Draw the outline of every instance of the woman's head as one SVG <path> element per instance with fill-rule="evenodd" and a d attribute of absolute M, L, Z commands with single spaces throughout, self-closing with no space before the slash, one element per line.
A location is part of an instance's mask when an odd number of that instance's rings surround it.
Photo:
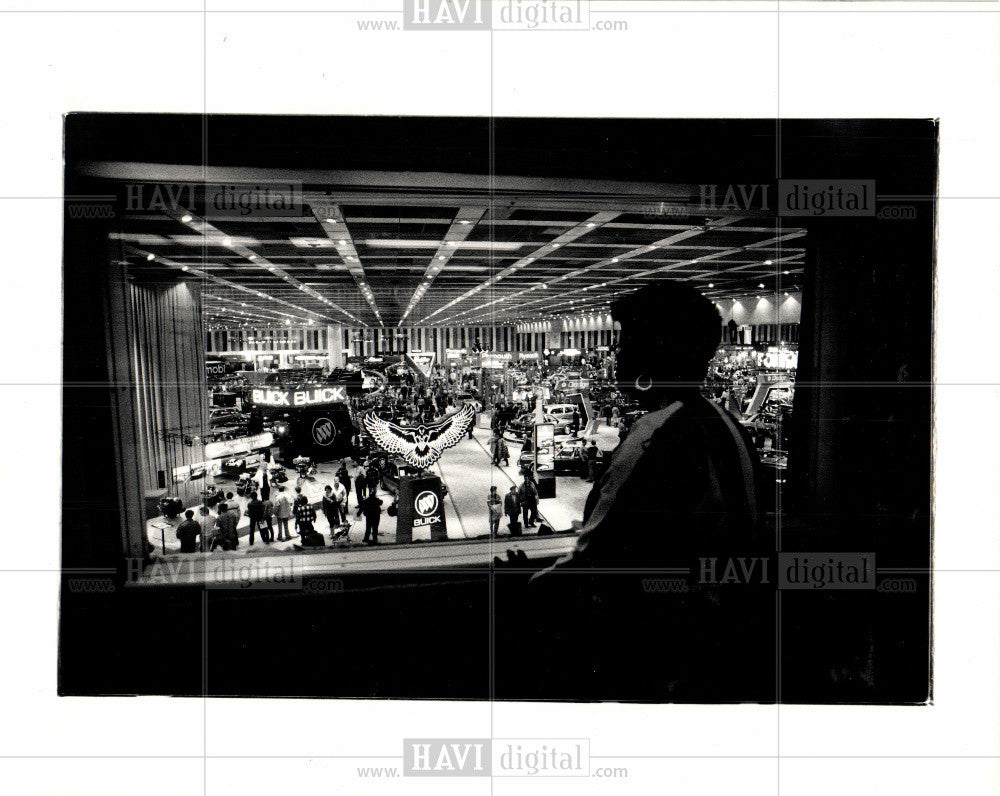
<path fill-rule="evenodd" d="M 616 364 L 616 378 L 621 388 L 648 404 L 657 402 L 665 392 L 700 384 L 704 378 L 707 366 L 721 339 L 721 318 L 714 304 L 688 284 L 672 281 L 660 281 L 614 301 L 611 315 L 621 326 Z"/>

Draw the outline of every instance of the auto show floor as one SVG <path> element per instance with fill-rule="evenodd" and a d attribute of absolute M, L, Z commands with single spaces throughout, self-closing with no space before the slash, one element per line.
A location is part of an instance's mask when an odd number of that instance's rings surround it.
<path fill-rule="evenodd" d="M 473 437 L 446 451 L 432 470 L 439 475 L 449 491 L 444 500 L 449 541 L 489 539 L 486 501 L 490 486 L 496 485 L 501 496 L 520 481 L 517 462 L 521 444 L 508 441 L 510 464 L 504 467 L 493 466 L 489 459 L 489 430 L 477 428 Z M 183 517 L 174 520 L 158 517 L 147 522 L 147 533 L 158 557 L 169 560 L 201 558 L 210 560 L 217 559 L 270 557 L 277 553 L 301 552 L 296 546 L 299 537 L 265 546 L 258 537 L 253 547 L 248 542 L 249 523 L 245 515 L 247 499 L 237 496 L 241 517 L 239 528 L 241 543 L 237 551 L 181 555 L 175 529 Z M 569 531 L 580 518 L 591 484 L 575 476 L 558 476 L 556 496 L 539 502 L 540 521 L 557 531 Z M 370 568 L 375 560 L 388 564 L 399 555 L 387 555 L 363 545 L 365 519 L 357 517 L 356 495 L 352 492 L 349 499 L 351 527 L 346 540 L 330 542 L 330 529 L 320 511 L 315 527 L 327 538 L 328 547 L 308 551 L 308 556 L 350 552 L 352 560 L 361 556 Z M 337 461 L 318 463 L 316 476 L 302 482 L 303 492 L 315 506 L 319 503 L 325 485 L 334 483 L 334 475 L 341 463 Z M 379 542 L 389 550 L 395 541 L 395 518 L 384 512 L 394 498 L 381 488 L 379 494 L 384 504 L 379 530 Z M 618 444 L 617 431 L 602 426 L 595 435 L 600 449 L 611 450 Z M 429 532 L 414 530 L 414 543 L 422 549 L 419 558 L 434 557 L 434 551 L 441 543 L 425 547 L 419 543 L 429 540 Z M 217 477 L 216 483 L 226 491 L 235 490 L 235 481 Z M 554 549 L 566 548 L 566 536 L 554 537 Z M 414 554 L 402 552 L 404 547 L 412 551 L 414 545 L 401 546 L 397 549 L 407 562 Z M 293 496 L 296 482 L 292 477 L 284 487 Z M 509 539 L 505 517 L 500 526 L 501 537 Z M 361 469 L 348 460 L 352 480 Z M 524 541 L 537 532 L 537 528 L 524 528 Z M 272 488 L 272 501 L 278 492 Z M 483 556 L 481 549 L 473 555 Z"/>

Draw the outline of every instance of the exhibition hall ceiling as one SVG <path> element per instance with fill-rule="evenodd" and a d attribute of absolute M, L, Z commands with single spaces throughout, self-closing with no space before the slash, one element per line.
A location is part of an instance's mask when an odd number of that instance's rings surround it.
<path fill-rule="evenodd" d="M 173 167 L 161 175 L 154 164 L 92 163 L 84 165 L 90 174 L 110 181 L 127 206 L 114 242 L 134 278 L 202 280 L 207 322 L 259 321 L 367 326 L 454 325 L 529 322 L 561 315 L 604 311 L 616 296 L 662 278 L 687 281 L 719 303 L 738 296 L 777 294 L 800 289 L 805 257 L 805 231 L 768 214 L 743 212 L 729 208 L 706 210 L 704 188 L 688 185 L 540 179 L 434 173 L 325 172 Z"/>

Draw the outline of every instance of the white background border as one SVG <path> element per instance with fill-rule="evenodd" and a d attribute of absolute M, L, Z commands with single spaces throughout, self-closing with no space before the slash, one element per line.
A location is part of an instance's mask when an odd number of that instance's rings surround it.
<path fill-rule="evenodd" d="M 157 2 L 33 3 L 0 1 L 0 195 L 6 277 L 0 324 L 6 359 L 0 397 L 4 444 L 0 473 L 5 522 L 0 587 L 0 791 L 13 794 L 270 793 L 291 788 L 350 793 L 629 792 L 724 793 L 850 794 L 997 793 L 1000 738 L 1000 535 L 998 525 L 1000 378 L 994 319 L 1000 302 L 1000 103 L 1000 7 L 995 3 L 755 3 L 593 2 L 591 13 L 629 21 L 628 32 L 360 33 L 357 19 L 392 18 L 396 2 L 297 3 L 271 14 L 261 2 L 210 3 L 208 8 L 257 9 L 257 13 L 203 13 L 202 4 Z M 930 708 L 618 706 L 387 702 L 127 699 L 60 699 L 55 696 L 58 604 L 62 170 L 61 114 L 71 111 L 203 112 L 265 113 L 680 117 L 940 117 L 941 139 L 936 360 L 935 704 Z M 393 764 L 403 737 L 485 737 L 586 737 L 602 764 L 628 766 L 628 780 L 359 780 L 356 766 Z M 357 10 L 317 14 L 288 10 L 319 7 Z M 38 478 L 23 479 L 38 460 L 45 462 Z M 87 13 L 88 6 L 134 13 Z M 332 756 L 376 756 L 359 761 Z"/>

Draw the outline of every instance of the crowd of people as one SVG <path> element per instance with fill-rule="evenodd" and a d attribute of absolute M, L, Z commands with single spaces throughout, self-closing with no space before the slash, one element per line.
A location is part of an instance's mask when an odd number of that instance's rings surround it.
<path fill-rule="evenodd" d="M 255 546 L 258 534 L 263 544 L 295 541 L 304 548 L 326 544 L 316 527 L 318 517 L 326 522 L 331 540 L 345 537 L 352 511 L 365 519 L 364 543 L 377 545 L 380 520 L 385 504 L 378 494 L 382 478 L 377 453 L 358 445 L 354 459 L 361 467 L 353 477 L 344 461 L 314 507 L 301 490 L 314 476 L 300 473 L 293 489 L 272 481 L 269 457 L 237 490 L 237 495 L 217 489 L 198 511 L 187 510 L 176 532 L 183 553 L 236 549 L 240 544 L 239 528 L 245 515 L 250 526 L 245 543 Z M 526 363 L 518 374 L 514 394 L 510 397 L 486 371 L 466 373 L 435 366 L 430 379 L 418 379 L 413 373 L 401 372 L 373 392 L 348 398 L 355 418 L 372 409 L 402 425 L 436 422 L 471 400 L 478 411 L 490 411 L 492 418 L 489 451 L 493 465 L 509 467 L 511 454 L 503 435 L 509 422 L 535 410 L 543 395 L 547 404 L 564 400 L 563 381 L 558 372 L 543 364 Z M 496 535 L 505 515 L 512 535 L 538 524 L 538 491 L 531 468 L 520 469 L 521 485 L 513 485 L 502 497 L 495 487 L 486 501 L 490 533 Z M 624 425 L 625 413 L 612 392 L 594 405 L 608 425 Z M 580 376 L 603 381 L 612 358 L 597 356 L 581 362 Z M 594 479 L 597 446 L 585 451 L 582 472 L 590 481 Z M 246 380 L 229 380 L 218 388 L 225 392 L 236 392 L 247 387 Z M 581 430 L 582 418 L 577 414 L 571 429 L 574 434 Z M 472 438 L 476 427 L 475 421 L 468 430 Z"/>
<path fill-rule="evenodd" d="M 266 464 L 261 466 L 253 477 L 253 483 L 258 487 L 245 495 L 245 506 L 238 495 L 228 491 L 212 508 L 206 504 L 200 508 L 198 519 L 194 510 L 187 510 L 175 531 L 182 553 L 210 552 L 217 550 L 233 551 L 240 546 L 239 527 L 245 515 L 248 521 L 247 545 L 254 547 L 258 534 L 263 545 L 296 540 L 303 547 L 325 546 L 326 542 L 316 525 L 319 514 L 326 522 L 331 539 L 344 538 L 350 526 L 350 513 L 353 509 L 358 517 L 364 517 L 366 525 L 363 543 L 378 544 L 378 533 L 384 502 L 378 495 L 381 476 L 374 459 L 369 459 L 353 478 L 345 461 L 341 463 L 332 483 L 325 486 L 318 505 L 319 513 L 304 493 L 301 481 L 292 491 L 282 485 L 270 486 Z M 355 500 L 351 506 L 352 492 Z"/>

